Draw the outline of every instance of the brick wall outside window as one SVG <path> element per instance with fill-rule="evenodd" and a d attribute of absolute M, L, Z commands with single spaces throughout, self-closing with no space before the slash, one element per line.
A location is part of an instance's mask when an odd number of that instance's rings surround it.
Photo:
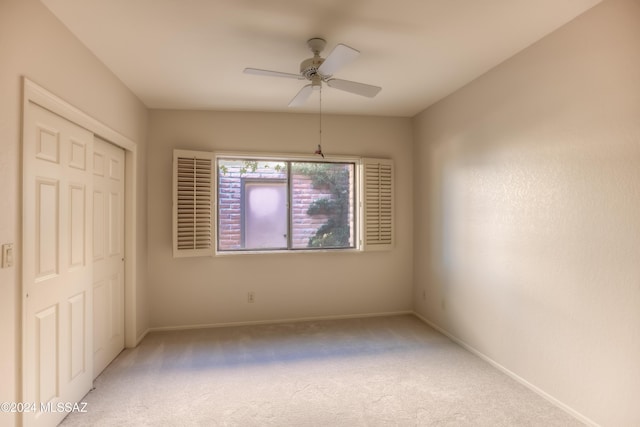
<path fill-rule="evenodd" d="M 320 197 L 332 198 L 332 195 L 327 188 L 313 188 L 312 180 L 307 176 L 294 174 L 292 190 L 293 194 L 292 219 L 292 247 L 297 248 L 307 247 L 310 238 L 315 235 L 317 230 L 327 221 L 327 216 L 323 215 L 315 215 L 311 216 L 307 215 L 307 211 L 312 202 Z"/>

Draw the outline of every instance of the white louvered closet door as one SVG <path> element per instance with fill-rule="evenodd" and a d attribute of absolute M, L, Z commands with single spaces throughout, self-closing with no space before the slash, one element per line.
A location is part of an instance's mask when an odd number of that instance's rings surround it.
<path fill-rule="evenodd" d="M 173 251 L 174 257 L 198 256 L 208 256 L 213 255 L 213 231 L 214 227 L 213 200 L 214 195 L 213 191 L 215 175 L 213 171 L 213 153 L 182 150 L 175 150 L 173 164 L 174 177 L 173 194 Z"/>
<path fill-rule="evenodd" d="M 393 248 L 394 228 L 393 189 L 393 160 L 381 159 L 363 159 L 363 250 L 387 250 Z"/>

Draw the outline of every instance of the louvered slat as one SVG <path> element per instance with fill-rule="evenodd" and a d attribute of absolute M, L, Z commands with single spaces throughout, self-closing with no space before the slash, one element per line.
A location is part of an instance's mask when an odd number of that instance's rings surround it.
<path fill-rule="evenodd" d="M 391 160 L 375 159 L 363 159 L 363 186 L 364 190 L 363 201 L 363 211 L 364 221 L 363 228 L 364 250 L 371 250 L 390 249 L 393 244 L 393 165 Z"/>
<path fill-rule="evenodd" d="M 174 150 L 174 256 L 190 256 L 213 255 L 213 212 L 212 208 L 213 192 L 213 153 L 192 152 L 183 150 Z"/>

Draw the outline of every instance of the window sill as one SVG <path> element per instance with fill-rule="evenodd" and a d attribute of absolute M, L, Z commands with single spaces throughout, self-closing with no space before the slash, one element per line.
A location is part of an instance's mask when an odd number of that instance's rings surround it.
<path fill-rule="evenodd" d="M 299 254 L 319 254 L 317 253 L 326 254 L 345 254 L 362 253 L 364 250 L 357 248 L 347 248 L 343 249 L 317 249 L 309 250 L 305 249 L 293 250 L 255 250 L 223 251 L 216 251 L 214 256 L 219 257 L 251 255 L 266 255 Z"/>

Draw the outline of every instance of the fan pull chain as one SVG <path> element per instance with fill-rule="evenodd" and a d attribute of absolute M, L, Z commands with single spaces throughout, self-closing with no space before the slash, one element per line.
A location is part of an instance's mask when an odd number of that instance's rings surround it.
<path fill-rule="evenodd" d="M 323 158 L 325 157 L 322 151 L 321 145 L 322 141 L 322 86 L 320 86 L 319 95 L 319 142 L 318 147 L 314 154 L 319 155 Z"/>

